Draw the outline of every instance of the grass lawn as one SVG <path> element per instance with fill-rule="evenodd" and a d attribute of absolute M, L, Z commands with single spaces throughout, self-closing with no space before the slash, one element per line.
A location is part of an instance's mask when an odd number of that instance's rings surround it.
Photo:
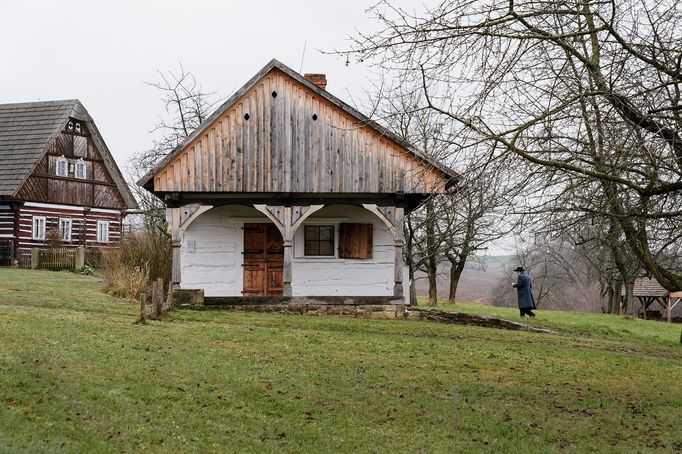
<path fill-rule="evenodd" d="M 138 307 L 99 292 L 99 281 L 66 273 L 0 269 L 0 452 L 274 452 L 667 452 L 682 450 L 682 348 L 679 344 L 681 326 L 602 315 L 540 311 L 533 324 L 561 331 L 555 335 L 440 324 L 423 321 L 375 321 L 360 319 L 210 311 L 173 311 L 166 320 L 142 326 L 133 325 Z M 494 314 L 518 321 L 516 310 L 460 304 L 454 310 Z"/>

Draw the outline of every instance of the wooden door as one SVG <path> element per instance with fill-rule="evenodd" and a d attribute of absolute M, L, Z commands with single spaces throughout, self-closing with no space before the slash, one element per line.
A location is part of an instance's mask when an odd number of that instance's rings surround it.
<path fill-rule="evenodd" d="M 244 228 L 244 287 L 243 292 L 244 296 L 283 296 L 283 259 L 284 253 L 283 240 L 280 232 L 274 224 L 262 223 L 245 223 Z"/>

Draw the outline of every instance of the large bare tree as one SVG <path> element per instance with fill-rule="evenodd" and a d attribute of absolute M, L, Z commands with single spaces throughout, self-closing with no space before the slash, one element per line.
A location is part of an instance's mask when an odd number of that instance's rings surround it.
<path fill-rule="evenodd" d="M 420 81 L 424 98 L 423 106 L 438 113 L 466 133 L 469 147 L 486 143 L 500 155 L 515 156 L 548 171 L 544 173 L 545 190 L 537 202 L 542 204 L 563 188 L 556 185 L 556 179 L 569 186 L 573 178 L 585 186 L 593 185 L 609 204 L 607 212 L 617 224 L 619 234 L 644 268 L 669 290 L 682 289 L 682 276 L 673 256 L 679 248 L 682 178 L 682 26 L 682 6 L 678 0 L 651 2 L 643 0 L 603 1 L 591 0 L 517 2 L 512 0 L 470 1 L 444 0 L 420 13 L 407 12 L 382 1 L 372 9 L 381 27 L 376 32 L 358 35 L 352 48 L 345 54 L 376 63 L 403 81 Z M 598 209 L 596 205 L 581 207 L 583 213 Z"/>

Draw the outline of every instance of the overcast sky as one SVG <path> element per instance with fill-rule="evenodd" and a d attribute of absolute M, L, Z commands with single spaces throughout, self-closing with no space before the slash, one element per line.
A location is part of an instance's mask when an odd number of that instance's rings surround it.
<path fill-rule="evenodd" d="M 150 132 L 163 110 L 159 92 L 144 82 L 158 80 L 157 70 L 177 70 L 179 62 L 194 75 L 205 91 L 215 92 L 222 98 L 226 98 L 241 86 L 273 57 L 299 71 L 304 45 L 307 41 L 302 71 L 327 73 L 329 91 L 342 99 L 361 98 L 371 85 L 368 79 L 376 78 L 370 67 L 354 64 L 347 67 L 342 59 L 332 55 L 324 55 L 319 51 L 345 48 L 354 29 L 371 30 L 377 26 L 365 13 L 375 1 L 352 0 L 320 2 L 294 0 L 278 1 L 106 1 L 30 1 L 0 0 L 0 103 L 79 98 L 89 111 L 122 170 L 132 153 L 149 148 L 152 141 Z"/>
<path fill-rule="evenodd" d="M 357 29 L 368 32 L 379 26 L 365 11 L 379 0 L 307 1 L 298 0 L 236 1 L 121 0 L 111 1 L 0 0 L 0 103 L 79 98 L 95 121 L 109 148 L 125 175 L 130 154 L 150 148 L 153 138 L 151 131 L 164 109 L 158 90 L 144 83 L 159 80 L 157 71 L 177 70 L 180 63 L 194 75 L 204 90 L 226 99 L 274 57 L 298 71 L 327 73 L 328 91 L 351 104 L 360 103 L 378 75 L 372 68 L 358 64 L 345 65 L 344 59 L 319 52 L 347 48 L 349 36 Z M 408 0 L 391 0 L 392 5 L 418 9 L 422 3 Z M 304 44 L 306 49 L 302 67 L 301 62 Z"/>

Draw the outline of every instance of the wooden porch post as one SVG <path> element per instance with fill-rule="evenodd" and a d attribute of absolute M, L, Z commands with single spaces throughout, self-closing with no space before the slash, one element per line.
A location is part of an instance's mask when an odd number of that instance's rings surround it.
<path fill-rule="evenodd" d="M 283 296 L 293 296 L 292 284 L 293 280 L 293 238 L 294 234 L 303 221 L 315 212 L 324 207 L 324 205 L 296 206 L 278 206 L 254 205 L 255 208 L 264 214 L 275 224 L 282 234 L 284 250 L 283 263 Z"/>
<path fill-rule="evenodd" d="M 393 234 L 394 236 L 394 298 L 404 298 L 403 285 L 403 243 L 404 239 L 403 232 L 404 208 L 400 207 L 395 207 L 395 226 Z"/>
<path fill-rule="evenodd" d="M 172 261 L 172 266 L 171 283 L 174 288 L 179 286 L 181 282 L 181 249 L 180 226 L 180 208 L 166 208 L 166 218 L 168 223 L 169 233 L 171 233 Z"/>

